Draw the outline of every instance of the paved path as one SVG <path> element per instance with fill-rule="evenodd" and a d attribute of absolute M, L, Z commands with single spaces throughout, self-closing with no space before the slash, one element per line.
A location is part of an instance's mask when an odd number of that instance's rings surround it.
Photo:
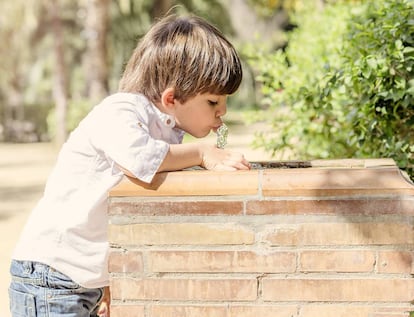
<path fill-rule="evenodd" d="M 31 209 L 40 197 L 42 193 L 47 176 L 50 172 L 56 158 L 57 150 L 50 144 L 0 144 L 0 264 L 0 316 L 5 317 L 10 317 L 8 306 L 8 293 L 7 289 L 10 280 L 8 272 L 11 253 Z M 228 148 L 245 154 L 246 158 L 251 161 L 264 160 L 269 159 L 270 156 L 259 150 L 252 150 L 249 146 L 253 139 L 253 131 L 261 127 L 257 126 L 251 126 L 248 130 L 240 126 L 233 131 L 231 127 L 228 142 Z M 215 135 L 211 135 L 205 141 L 214 142 Z M 250 131 L 252 134 L 246 134 Z"/>
<path fill-rule="evenodd" d="M 8 292 L 9 276 L 8 272 L 11 253 L 22 228 L 31 209 L 39 198 L 43 190 L 46 178 L 50 171 L 56 157 L 56 150 L 49 144 L 0 144 L 0 241 L 0 316 L 9 317 L 10 315 L 8 307 Z"/>

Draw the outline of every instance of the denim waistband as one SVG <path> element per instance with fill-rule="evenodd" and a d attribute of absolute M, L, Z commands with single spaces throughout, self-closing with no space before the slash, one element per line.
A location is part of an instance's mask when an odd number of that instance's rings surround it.
<path fill-rule="evenodd" d="M 51 267 L 49 265 L 37 262 L 27 261 L 12 260 L 10 269 L 11 277 L 13 282 L 17 282 L 30 284 L 45 287 L 55 287 L 76 288 L 81 287 L 73 281 L 66 275 L 62 273 L 57 271 Z"/>

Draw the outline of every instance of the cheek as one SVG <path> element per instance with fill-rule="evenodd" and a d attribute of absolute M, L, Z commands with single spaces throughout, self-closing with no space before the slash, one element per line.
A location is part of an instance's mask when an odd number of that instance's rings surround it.
<path fill-rule="evenodd" d="M 199 108 L 194 110 L 191 116 L 190 115 L 190 120 L 196 123 L 203 124 L 209 124 L 214 118 L 214 112 L 208 109 L 206 109 L 201 107 Z"/>
<path fill-rule="evenodd" d="M 197 104 L 193 107 L 189 107 L 186 109 L 180 109 L 183 110 L 176 114 L 179 116 L 177 118 L 180 123 L 186 127 L 192 129 L 199 129 L 208 128 L 215 124 L 217 112 L 215 107 L 205 106 Z"/>

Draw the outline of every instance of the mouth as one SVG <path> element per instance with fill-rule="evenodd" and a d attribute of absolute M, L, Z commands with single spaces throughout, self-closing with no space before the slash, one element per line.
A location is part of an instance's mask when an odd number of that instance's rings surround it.
<path fill-rule="evenodd" d="M 215 133 L 217 133 L 217 130 L 225 123 L 221 122 L 217 124 L 218 125 L 213 126 L 212 131 Z"/>

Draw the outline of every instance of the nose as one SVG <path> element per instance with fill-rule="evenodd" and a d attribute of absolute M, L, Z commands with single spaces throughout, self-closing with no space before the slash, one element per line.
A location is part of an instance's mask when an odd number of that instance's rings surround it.
<path fill-rule="evenodd" d="M 221 117 L 225 115 L 227 111 L 227 107 L 226 103 L 224 103 L 218 107 L 216 111 L 216 117 Z"/>

